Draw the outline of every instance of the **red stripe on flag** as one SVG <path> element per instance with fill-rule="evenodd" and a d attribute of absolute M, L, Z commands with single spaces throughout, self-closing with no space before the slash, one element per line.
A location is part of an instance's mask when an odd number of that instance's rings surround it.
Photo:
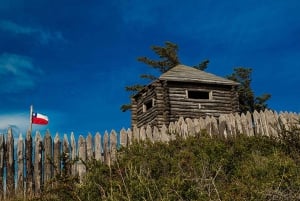
<path fill-rule="evenodd" d="M 44 115 L 34 112 L 33 111 L 32 118 L 32 124 L 37 124 L 44 125 L 48 124 L 48 117 Z"/>

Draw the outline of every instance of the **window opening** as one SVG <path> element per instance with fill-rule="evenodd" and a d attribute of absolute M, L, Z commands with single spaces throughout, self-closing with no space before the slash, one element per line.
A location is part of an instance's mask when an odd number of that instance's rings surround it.
<path fill-rule="evenodd" d="M 143 106 L 143 112 L 145 112 L 152 108 L 154 106 L 153 102 L 154 103 L 153 99 L 146 101 Z"/>
<path fill-rule="evenodd" d="M 210 92 L 208 91 L 192 91 L 188 90 L 187 93 L 188 98 L 195 99 L 202 99 L 209 100 L 210 98 Z"/>

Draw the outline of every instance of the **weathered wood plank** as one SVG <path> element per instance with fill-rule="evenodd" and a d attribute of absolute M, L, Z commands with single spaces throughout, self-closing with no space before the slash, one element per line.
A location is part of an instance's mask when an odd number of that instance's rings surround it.
<path fill-rule="evenodd" d="M 33 174 L 33 170 L 32 155 L 33 151 L 32 140 L 31 132 L 32 131 L 28 130 L 26 136 L 25 149 L 26 167 L 26 197 L 30 197 L 33 196 L 34 191 Z"/>
<path fill-rule="evenodd" d="M 15 173 L 15 169 L 14 150 L 14 140 L 12 130 L 10 127 L 8 130 L 6 144 L 6 151 L 7 149 L 6 156 L 6 170 L 7 178 L 6 189 L 6 193 L 9 198 L 14 196 L 15 194 L 15 183 L 14 179 Z"/>
<path fill-rule="evenodd" d="M 72 131 L 71 133 L 70 139 L 71 143 L 71 155 L 72 165 L 71 169 L 72 175 L 75 175 L 73 176 L 77 175 L 77 163 L 76 163 L 78 159 L 77 156 L 76 141 L 74 135 L 74 134 Z"/>
<path fill-rule="evenodd" d="M 226 116 L 224 115 L 220 115 L 219 120 L 219 133 L 221 137 L 227 138 L 228 136 L 228 128 L 226 122 Z"/>
<path fill-rule="evenodd" d="M 47 129 L 47 131 L 44 138 L 44 175 L 44 183 L 46 183 L 50 181 L 50 180 L 53 176 L 53 169 L 52 165 L 53 157 L 52 149 L 53 151 L 52 142 L 52 138 L 49 131 Z"/>
<path fill-rule="evenodd" d="M 164 142 L 169 142 L 171 140 L 170 137 L 169 133 L 167 132 L 169 132 L 168 129 L 165 124 L 160 128 L 161 137 L 161 141 Z"/>
<path fill-rule="evenodd" d="M 87 160 L 90 161 L 93 159 L 94 159 L 94 155 L 93 144 L 93 140 L 92 135 L 93 134 L 89 133 L 86 139 L 87 156 Z"/>
<path fill-rule="evenodd" d="M 254 133 L 253 126 L 254 128 L 253 123 L 252 116 L 249 111 L 248 113 L 247 111 L 246 115 L 247 125 L 247 130 L 248 136 L 254 136 Z"/>
<path fill-rule="evenodd" d="M 64 134 L 63 142 L 62 147 L 62 160 L 63 174 L 66 175 L 70 175 L 72 171 L 71 168 L 71 162 L 70 145 L 69 143 L 67 134 Z"/>
<path fill-rule="evenodd" d="M 259 113 L 255 110 L 252 115 L 253 116 L 254 126 L 254 131 L 255 135 L 262 135 L 261 121 Z"/>
<path fill-rule="evenodd" d="M 127 146 L 132 145 L 133 141 L 133 133 L 131 129 L 129 127 L 127 130 L 127 138 L 128 136 L 127 141 Z"/>
<path fill-rule="evenodd" d="M 211 119 L 211 126 L 212 132 L 211 130 L 212 134 L 213 135 L 219 137 L 220 136 L 219 133 L 219 128 L 218 123 L 216 118 L 212 116 Z"/>
<path fill-rule="evenodd" d="M 239 114 L 235 114 L 234 118 L 235 117 L 236 132 L 238 136 L 239 135 L 243 134 L 243 130 L 241 120 L 241 116 Z"/>
<path fill-rule="evenodd" d="M 40 135 L 39 131 L 37 131 L 35 137 L 35 143 L 34 168 L 34 177 L 35 191 L 35 195 L 39 195 L 41 193 L 42 187 L 42 150 L 43 148 L 41 135 Z"/>
<path fill-rule="evenodd" d="M 110 134 L 110 156 L 111 160 L 110 160 L 113 165 L 114 161 L 115 163 L 117 159 L 117 134 L 115 130 L 112 130 Z"/>
<path fill-rule="evenodd" d="M 122 128 L 120 132 L 120 145 L 123 147 L 127 147 L 128 142 L 128 138 L 126 130 L 123 128 Z"/>
<path fill-rule="evenodd" d="M 242 129 L 242 134 L 246 135 L 247 137 L 248 135 L 248 124 L 245 114 L 243 114 L 245 113 L 241 114 L 241 118 L 240 118 Z"/>
<path fill-rule="evenodd" d="M 4 171 L 5 165 L 4 167 L 5 155 L 6 155 L 5 152 L 5 145 L 4 134 L 0 134 L 0 199 L 1 201 L 4 197 L 4 182 L 6 182 L 6 177 L 4 177 Z"/>
<path fill-rule="evenodd" d="M 161 133 L 160 133 L 158 128 L 155 126 L 154 126 L 152 135 L 153 139 L 153 142 L 160 142 L 161 140 Z"/>
<path fill-rule="evenodd" d="M 77 169 L 79 176 L 80 181 L 82 182 L 84 177 L 86 173 L 86 167 L 84 163 L 86 162 L 87 158 L 87 153 L 86 142 L 85 138 L 81 135 L 79 136 L 78 145 L 78 154 L 79 160 L 77 166 L 78 169 Z"/>
<path fill-rule="evenodd" d="M 152 132 L 152 127 L 149 125 L 147 125 L 146 128 L 146 139 L 147 139 L 153 143 L 154 142 Z"/>
<path fill-rule="evenodd" d="M 97 132 L 94 138 L 95 144 L 95 158 L 98 162 L 99 161 L 103 162 L 102 151 L 102 147 L 101 136 L 99 132 Z"/>
<path fill-rule="evenodd" d="M 137 126 L 134 126 L 133 129 L 133 140 L 139 142 L 140 138 L 140 134 L 139 130 Z"/>
<path fill-rule="evenodd" d="M 109 144 L 109 136 L 107 131 L 105 131 L 104 135 L 103 148 L 104 160 L 104 164 L 109 165 L 110 163 L 110 159 Z"/>
<path fill-rule="evenodd" d="M 265 114 L 263 111 L 259 111 L 261 112 L 259 113 L 261 118 L 262 127 L 263 133 L 263 135 L 270 136 L 269 131 L 267 127 L 267 122 Z"/>
<path fill-rule="evenodd" d="M 195 136 L 196 133 L 194 121 L 190 118 L 186 118 L 185 120 L 187 127 L 189 137 L 190 136 Z"/>
<path fill-rule="evenodd" d="M 54 139 L 54 142 L 53 157 L 54 172 L 54 176 L 57 176 L 61 174 L 61 141 L 58 133 L 56 133 L 56 135 Z"/>
<path fill-rule="evenodd" d="M 145 141 L 146 137 L 146 131 L 144 126 L 142 126 L 139 131 L 139 140 L 141 141 Z"/>
<path fill-rule="evenodd" d="M 18 196 L 22 197 L 24 194 L 24 143 L 23 138 L 21 133 L 19 136 L 19 137 L 17 145 L 17 162 L 18 164 L 17 169 L 18 167 L 17 174 L 17 187 L 16 192 Z"/>

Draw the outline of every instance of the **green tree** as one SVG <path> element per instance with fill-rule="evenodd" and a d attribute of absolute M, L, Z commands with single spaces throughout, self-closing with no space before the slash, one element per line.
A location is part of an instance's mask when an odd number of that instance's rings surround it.
<path fill-rule="evenodd" d="M 266 102 L 268 101 L 271 96 L 270 94 L 263 94 L 260 96 L 255 96 L 254 92 L 251 87 L 251 83 L 252 79 L 251 80 L 252 69 L 250 68 L 238 67 L 239 68 L 234 68 L 234 72 L 230 75 L 226 77 L 229 79 L 241 83 L 238 87 L 238 91 L 240 108 L 240 112 L 244 112 L 245 113 L 248 111 L 252 112 L 255 110 L 259 111 L 263 110 L 268 109 L 268 106 Z"/>
<path fill-rule="evenodd" d="M 138 61 L 143 63 L 154 69 L 158 70 L 160 74 L 164 73 L 177 65 L 181 63 L 178 56 L 178 49 L 179 51 L 178 45 L 168 41 L 166 41 L 164 46 L 151 46 L 152 52 L 153 50 L 156 55 L 158 55 L 159 59 L 158 60 L 147 58 L 149 57 L 138 57 Z M 141 84 L 137 84 L 130 86 L 126 86 L 125 89 L 126 91 L 130 92 L 130 97 L 134 96 L 137 93 L 145 86 Z M 200 70 L 204 70 L 206 69 L 209 62 L 209 60 L 204 60 L 204 61 L 194 67 Z M 147 79 L 150 81 L 157 79 L 157 77 L 153 75 L 149 74 L 143 74 L 139 77 L 143 79 Z M 125 104 L 121 106 L 121 110 L 124 112 L 128 110 L 130 110 L 131 106 L 130 102 L 129 104 Z"/>
<path fill-rule="evenodd" d="M 163 73 L 174 67 L 179 64 L 180 64 L 180 61 L 178 57 L 178 46 L 175 44 L 167 41 L 166 43 L 165 41 L 165 47 L 157 46 L 152 46 L 151 49 L 159 56 L 160 60 L 154 60 L 147 57 L 140 57 L 137 59 L 138 61 L 146 64 L 155 69 L 158 69 L 160 73 Z M 144 77 L 143 74 L 142 77 Z"/>
<path fill-rule="evenodd" d="M 205 60 L 197 65 L 193 66 L 195 68 L 203 71 L 206 70 L 207 66 L 208 68 L 209 60 L 205 59 L 207 60 Z"/>

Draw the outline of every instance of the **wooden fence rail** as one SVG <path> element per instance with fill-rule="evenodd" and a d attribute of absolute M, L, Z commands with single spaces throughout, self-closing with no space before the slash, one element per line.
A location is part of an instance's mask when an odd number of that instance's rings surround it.
<path fill-rule="evenodd" d="M 233 137 L 243 134 L 249 136 L 258 135 L 277 136 L 284 129 L 291 129 L 291 126 L 299 126 L 299 121 L 300 115 L 295 113 L 279 112 L 267 111 L 242 114 L 243 115 L 235 114 L 222 115 L 218 118 L 210 117 L 195 119 L 185 119 L 181 118 L 176 122 L 169 123 L 168 127 L 164 126 L 160 128 L 147 126 L 139 128 L 127 129 L 123 129 L 118 133 L 113 129 L 109 134 L 107 131 L 102 135 L 98 132 L 93 136 L 89 133 L 85 139 L 81 134 L 76 142 L 74 133 L 71 133 L 70 138 L 65 133 L 62 139 L 57 132 L 53 140 L 49 130 L 42 136 L 37 130 L 33 140 L 31 132 L 27 131 L 25 140 L 21 134 L 15 143 L 11 127 L 6 134 L 0 134 L 0 199 L 16 196 L 32 196 L 41 194 L 43 185 L 47 183 L 53 177 L 61 174 L 62 168 L 66 173 L 74 175 L 78 174 L 81 181 L 86 173 L 86 168 L 84 164 L 87 160 L 95 159 L 109 165 L 115 161 L 117 156 L 117 149 L 120 145 L 125 147 L 133 143 L 145 140 L 167 142 L 174 139 L 179 135 L 185 138 L 191 135 L 193 136 L 201 133 L 201 130 L 205 130 L 210 136 Z M 65 160 L 74 160 L 81 159 L 72 165 L 66 166 Z"/>

